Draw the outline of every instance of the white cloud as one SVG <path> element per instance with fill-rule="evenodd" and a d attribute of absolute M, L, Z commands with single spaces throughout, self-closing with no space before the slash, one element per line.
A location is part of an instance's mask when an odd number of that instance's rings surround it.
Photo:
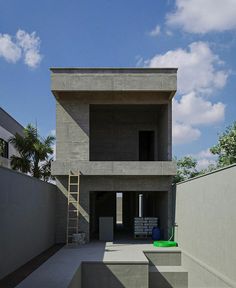
<path fill-rule="evenodd" d="M 146 66 L 153 67 L 178 67 L 178 91 L 181 93 L 188 93 L 192 91 L 203 92 L 211 92 L 215 88 L 222 88 L 225 84 L 228 76 L 228 72 L 217 68 L 222 65 L 222 62 L 217 55 L 213 53 L 208 44 L 204 42 L 192 42 L 186 50 L 180 48 L 175 50 L 171 50 L 163 54 L 158 54 L 153 57 L 145 62 Z"/>
<path fill-rule="evenodd" d="M 159 35 L 160 35 L 161 31 L 161 28 L 158 24 L 153 30 L 149 32 L 149 35 L 153 37 L 155 37 Z"/>
<path fill-rule="evenodd" d="M 28 66 L 32 68 L 36 68 L 40 64 L 42 57 L 40 53 L 40 39 L 35 32 L 30 34 L 22 30 L 18 30 L 15 37 L 8 34 L 0 34 L 0 57 L 3 57 L 6 61 L 14 63 L 18 62 L 23 56 L 24 60 L 24 63 Z"/>
<path fill-rule="evenodd" d="M 15 63 L 21 58 L 21 49 L 12 41 L 12 37 L 10 35 L 6 34 L 0 34 L 0 57 L 3 57 L 6 61 L 10 62 Z"/>
<path fill-rule="evenodd" d="M 175 121 L 173 121 L 172 130 L 173 143 L 176 145 L 179 144 L 184 144 L 189 143 L 196 140 L 200 137 L 201 133 L 199 129 L 195 128 L 192 127 L 192 126 L 185 123 L 179 123 Z"/>
<path fill-rule="evenodd" d="M 209 98 L 216 89 L 222 88 L 225 86 L 229 72 L 222 69 L 223 62 L 210 48 L 207 42 L 194 42 L 189 45 L 187 49 L 181 49 L 171 50 L 163 54 L 157 54 L 152 58 L 144 61 L 145 66 L 152 67 L 178 67 L 177 80 L 178 78 L 178 93 L 181 95 L 179 100 L 173 100 L 173 144 L 179 144 L 188 143 L 196 140 L 200 137 L 201 133 L 199 129 L 199 125 L 212 125 L 224 119 L 225 110 L 225 106 L 222 102 L 214 103 L 209 100 Z"/>
<path fill-rule="evenodd" d="M 22 30 L 18 30 L 18 31 L 16 35 L 18 45 L 21 47 L 24 52 L 24 60 L 25 64 L 32 68 L 34 68 L 38 66 L 42 58 L 42 57 L 39 52 L 40 46 L 40 38 L 36 36 L 36 33 L 34 32 L 30 34 Z"/>
<path fill-rule="evenodd" d="M 193 156 L 197 159 L 206 158 L 210 158 L 212 159 L 217 157 L 215 155 L 211 153 L 210 148 L 207 149 L 203 150 L 202 150 L 196 154 L 194 155 Z"/>
<path fill-rule="evenodd" d="M 168 14 L 166 18 L 168 25 L 172 27 L 181 27 L 184 31 L 192 33 L 199 33 L 203 34 L 209 32 L 220 32 L 229 30 L 236 29 L 236 0 L 176 0 L 176 10 L 172 13 Z"/>
<path fill-rule="evenodd" d="M 193 125 L 207 124 L 211 124 L 219 122 L 224 119 L 225 105 L 220 102 L 214 104 L 209 101 L 204 99 L 201 97 L 197 96 L 195 92 L 190 93 L 182 96 L 179 101 L 177 100 L 173 100 L 173 118 L 174 120 Z"/>
<path fill-rule="evenodd" d="M 196 154 L 192 154 L 191 156 L 196 159 L 197 159 L 197 169 L 200 170 L 205 169 L 210 165 L 215 165 L 216 163 L 217 156 L 212 154 L 210 151 L 209 147 L 208 149 L 203 150 L 199 152 Z"/>

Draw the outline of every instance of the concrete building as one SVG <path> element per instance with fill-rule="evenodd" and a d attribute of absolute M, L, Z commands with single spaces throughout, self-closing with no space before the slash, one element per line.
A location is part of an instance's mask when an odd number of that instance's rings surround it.
<path fill-rule="evenodd" d="M 18 153 L 14 147 L 8 142 L 9 138 L 17 133 L 21 135 L 23 135 L 23 131 L 24 127 L 20 124 L 4 110 L 0 107 L 0 143 L 1 147 L 0 160 L 0 166 L 4 166 L 5 167 L 10 168 L 10 157 L 13 155 L 18 155 Z"/>
<path fill-rule="evenodd" d="M 158 217 L 163 237 L 167 238 L 172 223 L 171 190 L 172 177 L 176 174 L 176 166 L 172 159 L 172 99 L 176 91 L 177 69 L 171 68 L 160 69 L 146 68 L 51 68 L 51 89 L 56 99 L 56 160 L 53 164 L 52 173 L 57 177 L 57 185 L 60 191 L 57 198 L 56 233 L 57 242 L 66 242 L 68 179 L 69 171 L 80 171 L 80 177 L 80 203 L 79 229 L 85 232 L 87 241 L 99 238 L 99 217 L 113 217 L 114 229 L 114 238 L 118 237 L 120 232 L 127 235 L 132 235 L 134 218 L 140 215 L 140 194 L 142 199 L 142 216 L 147 217 Z M 116 223 L 116 193 L 122 193 L 122 223 L 123 231 L 118 231 Z"/>

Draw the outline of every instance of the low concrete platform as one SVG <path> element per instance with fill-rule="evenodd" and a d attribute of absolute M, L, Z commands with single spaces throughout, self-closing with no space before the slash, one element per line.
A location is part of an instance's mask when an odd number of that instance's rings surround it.
<path fill-rule="evenodd" d="M 144 241 L 132 241 L 127 243 L 111 242 L 93 242 L 82 246 L 72 247 L 64 247 L 16 287 L 21 288 L 55 287 L 59 288 L 72 287 L 91 287 L 96 283 L 95 287 L 148 287 L 149 261 L 145 254 L 149 254 L 155 252 L 168 252 L 181 253 L 180 248 L 159 248 L 155 247 L 150 243 L 149 245 Z M 82 275 L 86 276 L 81 282 Z M 96 273 L 99 273 L 99 277 L 96 277 Z M 104 273 L 104 277 L 100 276 Z"/>

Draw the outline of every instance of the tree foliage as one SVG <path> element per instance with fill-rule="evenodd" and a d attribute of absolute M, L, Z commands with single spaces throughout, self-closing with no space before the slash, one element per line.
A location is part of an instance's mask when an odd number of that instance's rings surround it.
<path fill-rule="evenodd" d="M 174 183 L 176 183 L 187 180 L 196 176 L 200 174 L 200 173 L 197 169 L 197 160 L 190 156 L 185 156 L 177 161 L 177 174 L 174 178 Z"/>
<path fill-rule="evenodd" d="M 53 160 L 52 156 L 53 152 L 53 145 L 55 138 L 54 136 L 50 135 L 45 138 L 38 136 L 37 128 L 30 124 L 29 123 L 23 132 L 25 134 L 22 136 L 17 134 L 9 139 L 9 141 L 16 149 L 19 153 L 19 156 L 13 155 L 11 157 L 11 165 L 13 169 L 22 171 L 24 173 L 30 174 L 31 176 L 48 181 L 51 176 L 51 163 Z"/>
<path fill-rule="evenodd" d="M 218 139 L 218 143 L 210 149 L 211 153 L 218 156 L 217 167 L 222 167 L 236 163 L 236 122 L 234 122 L 231 126 L 227 127 L 225 131 L 221 134 L 220 134 Z"/>

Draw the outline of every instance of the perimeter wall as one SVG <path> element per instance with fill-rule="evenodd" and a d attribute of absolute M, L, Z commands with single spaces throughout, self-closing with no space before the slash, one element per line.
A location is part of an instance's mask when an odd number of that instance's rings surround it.
<path fill-rule="evenodd" d="M 183 266 L 189 270 L 189 287 L 236 287 L 236 165 L 232 165 L 227 167 L 205 175 L 180 183 L 176 185 L 176 213 L 175 221 L 178 226 L 175 231 L 175 238 L 183 252 Z"/>

